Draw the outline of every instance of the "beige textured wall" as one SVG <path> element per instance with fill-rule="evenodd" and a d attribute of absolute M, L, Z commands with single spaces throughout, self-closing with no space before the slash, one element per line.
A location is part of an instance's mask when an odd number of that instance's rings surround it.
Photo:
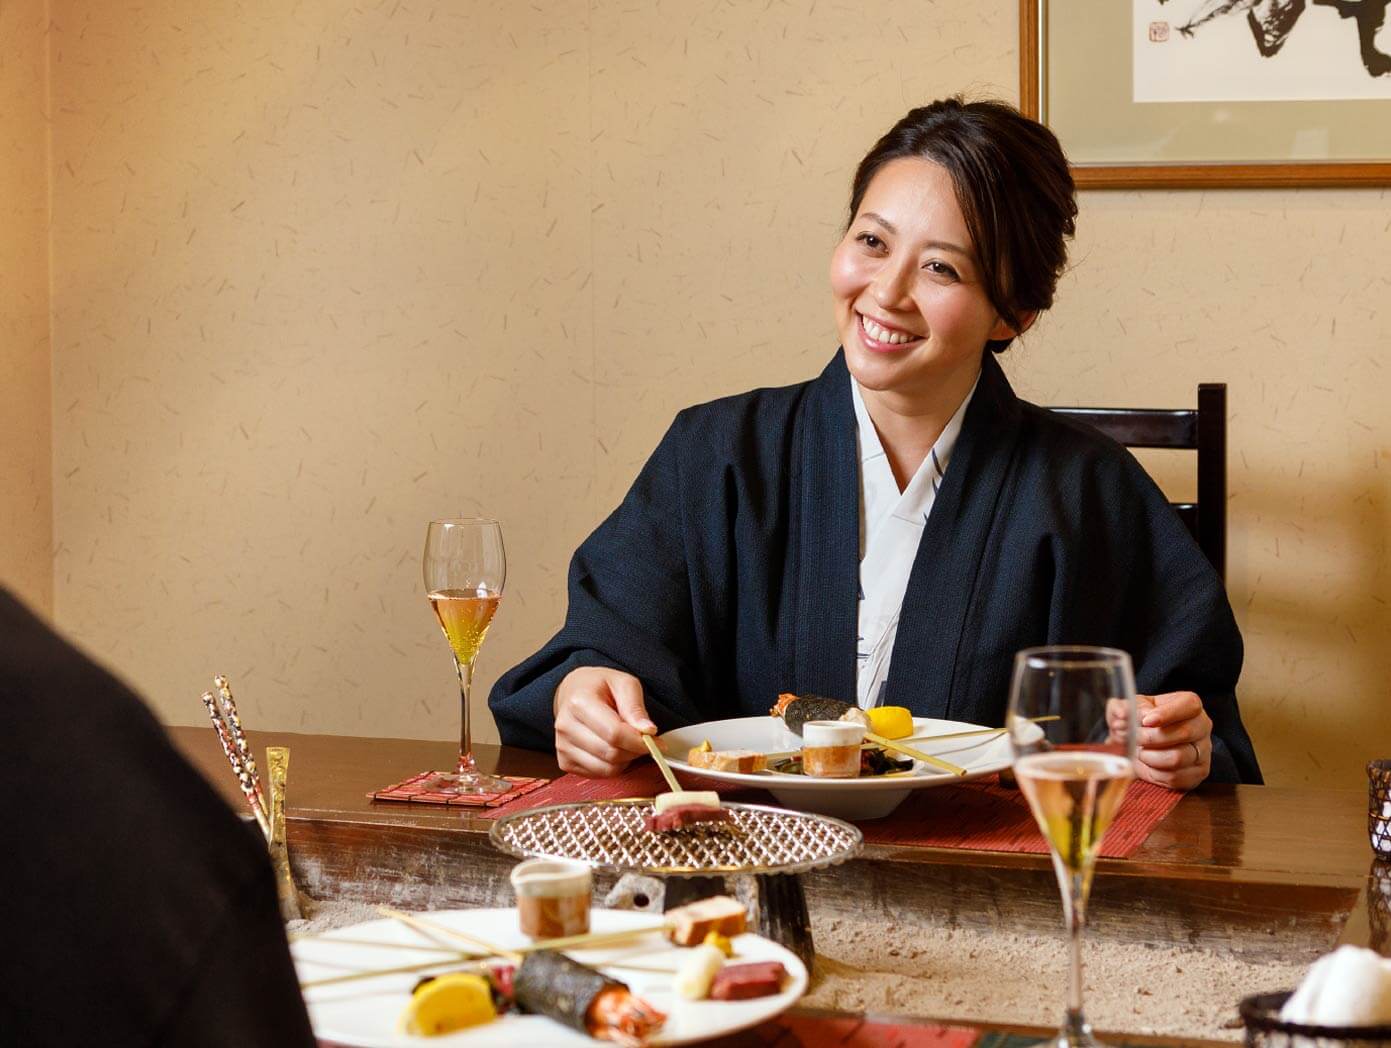
<path fill-rule="evenodd" d="M 53 534 L 51 428 L 51 355 L 49 341 L 48 167 L 47 0 L 22 0 L 0 5 L 0 583 L 46 615 L 52 612 L 53 584 L 50 553 Z"/>
<path fill-rule="evenodd" d="M 824 5 L 556 2 L 528 5 L 440 4 L 201 5 L 53 2 L 55 580 L 59 621 L 131 677 L 173 722 L 198 722 L 197 694 L 215 669 L 231 673 L 251 724 L 338 732 L 450 737 L 456 716 L 448 654 L 423 600 L 417 557 L 429 516 L 485 510 L 504 519 L 513 568 L 503 609 L 479 664 L 477 707 L 498 672 L 537 646 L 560 621 L 567 555 L 619 497 L 678 406 L 713 395 L 812 375 L 835 347 L 825 275 L 854 161 L 906 106 L 950 91 L 1016 96 L 1015 3 Z M 1366 192 L 1087 195 L 1076 257 L 1057 309 L 1011 365 L 1023 388 L 1045 399 L 1186 402 L 1200 379 L 1234 384 L 1232 595 L 1249 637 L 1247 712 L 1273 779 L 1352 783 L 1375 737 L 1387 738 L 1386 483 L 1391 426 L 1379 411 L 1386 197 Z"/>

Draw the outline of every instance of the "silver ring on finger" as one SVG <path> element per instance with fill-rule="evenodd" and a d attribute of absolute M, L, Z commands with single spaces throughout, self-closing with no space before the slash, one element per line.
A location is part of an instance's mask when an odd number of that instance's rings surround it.
<path fill-rule="evenodd" d="M 1194 761 L 1195 765 L 1201 765 L 1202 761 L 1201 752 L 1196 741 L 1190 741 L 1190 744 L 1193 748 L 1195 757 Z"/>

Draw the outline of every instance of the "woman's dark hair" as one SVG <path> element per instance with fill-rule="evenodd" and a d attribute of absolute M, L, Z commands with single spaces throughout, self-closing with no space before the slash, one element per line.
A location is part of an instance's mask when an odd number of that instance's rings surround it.
<path fill-rule="evenodd" d="M 871 180 L 885 164 L 899 158 L 916 157 L 940 164 L 952 177 L 958 203 L 975 246 L 985 292 L 1001 318 L 1018 332 L 1026 315 L 1050 307 L 1066 259 L 1065 239 L 1074 236 L 1077 211 L 1074 184 L 1058 140 L 1050 130 L 1009 105 L 994 101 L 965 102 L 958 96 L 911 110 L 888 131 L 861 161 L 854 178 L 848 218 L 852 224 Z M 1001 353 L 1013 339 L 987 342 L 988 349 Z"/>

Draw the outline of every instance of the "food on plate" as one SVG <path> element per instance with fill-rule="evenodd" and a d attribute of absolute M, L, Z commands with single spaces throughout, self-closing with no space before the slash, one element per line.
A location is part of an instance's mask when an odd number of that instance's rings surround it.
<path fill-rule="evenodd" d="M 654 810 L 659 814 L 671 808 L 677 807 L 700 806 L 711 808 L 719 808 L 721 804 L 719 794 L 714 791 L 687 791 L 683 790 L 664 793 L 657 795 L 654 800 Z"/>
<path fill-rule="evenodd" d="M 902 758 L 893 756 L 877 748 L 864 748 L 860 754 L 860 777 L 884 775 L 890 773 L 903 773 L 912 771 L 914 764 L 911 758 Z M 778 774 L 804 774 L 802 754 L 799 752 L 786 758 L 770 763 L 768 770 Z"/>
<path fill-rule="evenodd" d="M 421 1036 L 436 1036 L 493 1021 L 497 1015 L 490 981 L 482 975 L 471 973 L 449 973 L 418 984 L 398 1023 L 401 1032 Z"/>
<path fill-rule="evenodd" d="M 688 762 L 692 767 L 722 771 L 743 773 L 747 774 L 765 770 L 767 765 L 766 753 L 746 749 L 728 750 L 707 750 L 697 747 L 691 749 L 688 754 Z"/>
<path fill-rule="evenodd" d="M 781 992 L 782 983 L 786 973 L 784 966 L 778 961 L 767 961 L 724 966 L 715 974 L 709 992 L 710 999 L 719 1000 L 742 1000 L 773 995 Z"/>
<path fill-rule="evenodd" d="M 468 974 L 481 974 L 489 981 L 494 1008 L 499 1015 L 508 1011 L 512 1004 L 515 966 L 510 964 L 492 963 L 479 970 L 476 965 Z M 423 976 L 412 986 L 412 994 L 417 993 L 425 985 L 448 975 L 464 974 L 460 972 L 442 972 L 437 974 Z"/>
<path fill-rule="evenodd" d="M 741 934 L 745 931 L 747 918 L 744 906 L 736 898 L 720 895 L 711 897 L 671 909 L 664 915 L 669 925 L 668 934 L 672 941 L 683 946 L 691 946 L 702 942 L 712 931 L 728 937 Z"/>
<path fill-rule="evenodd" d="M 525 956 L 514 977 L 515 1001 L 525 1011 L 542 1015 L 601 1040 L 606 1040 L 634 1048 L 646 1044 L 649 1037 L 660 1029 L 666 1017 L 647 1002 L 633 994 L 625 984 L 555 951 L 539 950 Z"/>
<path fill-rule="evenodd" d="M 700 825 L 716 825 L 733 823 L 731 812 L 722 808 L 713 808 L 703 805 L 687 805 L 674 807 L 648 815 L 644 817 L 644 828 L 650 832 L 669 832 L 681 830 Z"/>
<path fill-rule="evenodd" d="M 715 931 L 708 932 L 703 940 L 703 944 L 713 945 L 720 950 L 724 957 L 729 958 L 733 957 L 733 948 L 729 937 L 720 933 Z"/>
<path fill-rule="evenodd" d="M 859 775 L 861 764 L 860 755 L 865 729 L 862 724 L 837 720 L 807 721 L 802 727 L 802 764 L 805 775 L 826 778 L 853 778 Z"/>
<path fill-rule="evenodd" d="M 912 735 L 914 729 L 911 711 L 905 707 L 887 706 L 871 707 L 865 712 L 868 719 L 868 730 L 878 735 L 891 740 L 906 738 Z"/>
<path fill-rule="evenodd" d="M 589 929 L 592 877 L 589 867 L 565 860 L 532 859 L 518 864 L 511 871 L 510 878 L 516 897 L 519 922 L 522 932 L 535 939 L 547 939 L 586 933 Z"/>
<path fill-rule="evenodd" d="M 770 710 L 770 715 L 782 718 L 786 726 L 801 737 L 803 725 L 810 721 L 841 720 L 867 726 L 869 722 L 867 714 L 856 706 L 841 701 L 813 695 L 799 696 L 792 693 L 781 693 L 777 702 Z"/>
<path fill-rule="evenodd" d="M 696 946 L 684 956 L 673 978 L 673 989 L 678 996 L 688 1000 L 702 1000 L 708 996 L 713 979 L 724 965 L 725 956 L 718 947 L 705 943 Z"/>
<path fill-rule="evenodd" d="M 700 751 L 703 752 L 710 752 L 713 748 L 709 738 L 703 740 L 699 746 L 692 748 L 692 752 Z"/>

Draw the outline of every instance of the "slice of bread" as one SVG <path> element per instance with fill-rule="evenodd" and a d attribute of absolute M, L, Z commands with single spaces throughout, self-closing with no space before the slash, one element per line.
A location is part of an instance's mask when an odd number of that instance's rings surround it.
<path fill-rule="evenodd" d="M 705 750 L 693 747 L 688 753 L 688 763 L 695 768 L 744 773 L 750 773 L 765 770 L 767 765 L 767 758 L 764 753 L 752 750 Z"/>

